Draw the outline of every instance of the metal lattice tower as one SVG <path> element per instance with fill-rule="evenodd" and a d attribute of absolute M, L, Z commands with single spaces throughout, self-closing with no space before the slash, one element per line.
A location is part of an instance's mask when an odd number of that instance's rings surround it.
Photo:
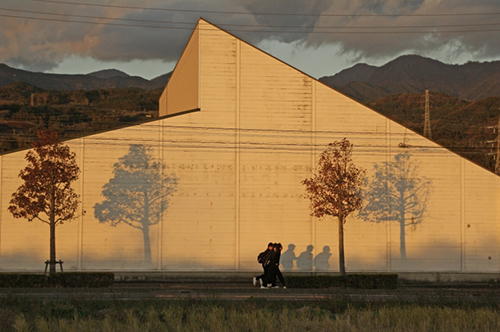
<path fill-rule="evenodd" d="M 433 139 L 432 138 L 430 123 L 429 94 L 429 90 L 426 90 L 425 93 L 425 115 L 424 130 L 423 135 L 429 139 Z"/>

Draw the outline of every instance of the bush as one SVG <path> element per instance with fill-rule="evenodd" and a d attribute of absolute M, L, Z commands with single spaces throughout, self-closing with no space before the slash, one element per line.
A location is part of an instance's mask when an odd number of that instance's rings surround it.
<path fill-rule="evenodd" d="M 71 272 L 69 273 L 57 273 L 53 276 L 49 276 L 42 274 L 31 274 L 9 273 L 0 273 L 0 287 L 5 287 L 16 288 L 20 287 L 29 288 L 45 287 L 49 286 L 60 287 L 108 287 L 112 285 L 114 280 L 114 273 L 108 272 Z"/>
<path fill-rule="evenodd" d="M 397 287 L 398 279 L 398 274 L 354 274 L 352 275 L 347 275 L 347 285 L 352 288 L 371 289 L 393 289 Z"/>
<path fill-rule="evenodd" d="M 72 272 L 68 273 L 57 273 L 53 276 L 49 276 L 49 282 L 54 285 L 66 287 L 108 287 L 112 285 L 114 280 L 114 273 L 108 272 Z"/>
<path fill-rule="evenodd" d="M 8 287 L 12 288 L 23 287 L 42 287 L 47 285 L 47 276 L 40 274 L 30 274 L 4 273 L 0 273 L 0 287 Z"/>
<path fill-rule="evenodd" d="M 398 274 L 349 274 L 345 276 L 336 275 L 332 276 L 321 275 L 315 276 L 287 276 L 287 286 L 295 288 L 320 288 L 343 287 L 366 289 L 393 289 L 397 287 L 398 279 Z"/>

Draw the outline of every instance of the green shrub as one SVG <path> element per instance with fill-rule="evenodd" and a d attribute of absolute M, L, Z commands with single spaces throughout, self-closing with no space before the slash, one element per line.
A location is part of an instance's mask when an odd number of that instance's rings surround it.
<path fill-rule="evenodd" d="M 398 274 L 349 274 L 345 276 L 335 275 L 325 276 L 327 275 L 295 276 L 287 276 L 287 285 L 292 288 L 320 288 L 343 287 L 366 289 L 392 289 L 397 287 L 398 279 Z"/>
<path fill-rule="evenodd" d="M 57 273 L 52 276 L 41 274 L 6 273 L 0 273 L 0 287 L 7 287 L 16 288 L 20 287 L 31 288 L 52 286 L 59 287 L 108 287 L 112 285 L 114 280 L 114 273 L 108 272 L 72 272 L 68 273 Z"/>
<path fill-rule="evenodd" d="M 0 273 L 0 287 L 9 287 L 13 288 L 20 287 L 42 287 L 47 285 L 47 276 L 40 274 L 29 274 L 7 273 Z"/>
<path fill-rule="evenodd" d="M 352 288 L 371 289 L 379 289 L 396 288 L 398 281 L 398 274 L 353 274 L 351 275 L 347 275 L 347 285 Z"/>
<path fill-rule="evenodd" d="M 66 287 L 108 287 L 112 285 L 114 280 L 114 273 L 108 272 L 72 272 L 68 273 L 57 273 L 53 276 L 49 276 L 49 282 L 54 285 Z"/>

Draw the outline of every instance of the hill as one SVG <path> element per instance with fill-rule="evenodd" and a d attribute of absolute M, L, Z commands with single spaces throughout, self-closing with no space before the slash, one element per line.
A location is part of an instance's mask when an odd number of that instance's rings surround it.
<path fill-rule="evenodd" d="M 147 80 L 137 76 L 130 76 L 120 71 L 112 69 L 95 72 L 84 75 L 51 74 L 28 71 L 12 68 L 4 64 L 0 64 L 0 87 L 6 86 L 10 84 L 22 82 L 41 89 L 50 90 L 67 90 L 71 91 L 80 90 L 92 90 L 118 88 L 139 88 L 145 90 L 151 90 L 164 88 L 170 77 L 171 73 L 168 73 L 151 80 Z"/>
<path fill-rule="evenodd" d="M 466 101 L 441 93 L 430 93 L 430 117 L 432 140 L 439 144 L 487 169 L 494 171 L 494 159 L 493 154 L 496 150 L 493 141 L 497 138 L 496 127 L 500 118 L 500 97 L 494 97 L 473 101 Z M 424 94 L 403 94 L 389 96 L 369 103 L 368 106 L 391 119 L 418 133 L 423 134 L 424 122 Z"/>
<path fill-rule="evenodd" d="M 486 62 L 471 62 L 461 65 L 450 65 L 431 59 L 415 55 L 404 55 L 379 67 L 363 64 L 358 64 L 331 76 L 320 77 L 320 81 L 357 100 L 365 103 L 394 94 L 414 93 L 423 93 L 427 89 L 436 93 L 443 93 L 464 100 L 478 100 L 493 97 L 500 96 L 500 61 Z"/>
<path fill-rule="evenodd" d="M 105 69 L 107 70 L 104 70 L 93 72 L 86 75 L 90 76 L 95 77 L 102 79 L 108 79 L 116 77 L 123 77 L 127 78 L 131 76 L 121 71 L 114 69 Z"/>
<path fill-rule="evenodd" d="M 158 101 L 163 89 L 149 90 L 144 90 L 136 88 L 119 88 L 94 90 L 60 91 L 44 90 L 25 83 L 18 82 L 0 88 L 0 153 L 30 147 L 32 142 L 35 138 L 37 130 L 49 128 L 58 131 L 63 139 L 69 139 L 102 131 L 114 129 L 129 125 L 148 121 L 158 115 Z"/>
<path fill-rule="evenodd" d="M 436 93 L 443 93 L 464 100 L 478 100 L 496 96 L 500 96 L 500 61 L 486 62 L 471 62 L 461 65 L 451 65 L 435 60 L 415 55 L 406 55 L 397 58 L 380 67 L 363 64 L 357 64 L 334 75 L 321 77 L 320 81 L 351 97 L 360 102 L 367 103 L 393 94 L 422 93 L 427 89 Z M 167 73 L 150 80 L 135 76 L 131 76 L 116 69 L 108 69 L 86 74 L 73 75 L 51 74 L 32 72 L 12 68 L 4 64 L 0 64 L 0 87 L 19 82 L 23 82 L 38 88 L 48 90 L 92 90 L 118 88 L 139 88 L 145 90 L 153 90 L 165 87 L 172 73 Z"/>

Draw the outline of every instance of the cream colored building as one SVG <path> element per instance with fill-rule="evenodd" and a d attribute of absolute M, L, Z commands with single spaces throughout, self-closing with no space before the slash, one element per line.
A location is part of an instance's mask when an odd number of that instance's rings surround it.
<path fill-rule="evenodd" d="M 346 138 L 354 144 L 354 162 L 367 170 L 366 204 L 370 207 L 364 215 L 356 213 L 348 217 L 345 227 L 346 268 L 348 272 L 427 272 L 494 273 L 500 269 L 500 178 L 366 107 L 201 19 L 191 37 L 160 100 L 160 118 L 152 122 L 80 138 L 66 142 L 75 153 L 82 172 L 75 188 L 81 196 L 84 215 L 57 228 L 57 259 L 63 259 L 65 270 L 169 271 L 260 271 L 256 256 L 271 241 L 284 244 L 283 267 L 286 271 L 338 271 L 337 221 L 333 218 L 316 219 L 310 216 L 309 201 L 302 197 L 305 191 L 301 181 L 312 175 L 319 155 L 328 143 Z M 18 174 L 25 165 L 25 150 L 1 156 L 0 271 L 42 271 L 49 254 L 49 230 L 47 225 L 13 218 L 7 210 L 11 195 L 21 183 Z M 106 202 L 127 198 L 144 181 L 158 185 L 163 179 L 171 180 L 172 193 L 163 188 L 164 202 L 149 202 L 147 214 L 142 203 L 132 204 L 116 218 L 123 221 L 113 225 L 102 212 Z M 134 176 L 118 178 L 120 165 L 146 157 L 158 164 L 143 169 L 136 165 Z M 141 222 L 151 223 L 145 233 Z"/>

